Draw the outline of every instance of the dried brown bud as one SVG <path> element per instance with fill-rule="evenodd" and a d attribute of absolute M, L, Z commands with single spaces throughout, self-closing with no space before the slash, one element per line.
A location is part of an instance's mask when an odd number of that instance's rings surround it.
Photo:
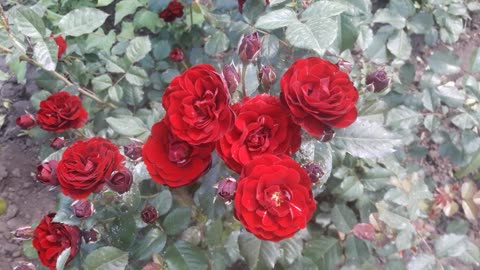
<path fill-rule="evenodd" d="M 31 262 L 27 262 L 21 261 L 23 262 L 18 262 L 18 264 L 12 269 L 17 270 L 35 270 L 37 269 L 34 264 L 30 263 Z"/>
<path fill-rule="evenodd" d="M 274 83 L 276 79 L 276 75 L 272 66 L 270 65 L 262 65 L 262 66 L 259 73 L 259 80 L 261 85 L 263 89 L 262 93 L 269 93 L 271 87 Z"/>

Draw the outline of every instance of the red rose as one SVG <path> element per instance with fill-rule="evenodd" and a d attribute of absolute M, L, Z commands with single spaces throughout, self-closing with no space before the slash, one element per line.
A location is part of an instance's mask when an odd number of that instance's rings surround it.
<path fill-rule="evenodd" d="M 36 179 L 43 184 L 55 186 L 58 185 L 58 181 L 56 173 L 56 170 L 58 163 L 56 160 L 50 160 L 50 161 L 40 164 L 37 167 Z"/>
<path fill-rule="evenodd" d="M 16 125 L 23 129 L 29 129 L 33 128 L 36 124 L 36 122 L 33 116 L 29 114 L 25 114 L 20 116 L 16 119 Z"/>
<path fill-rule="evenodd" d="M 355 106 L 358 99 L 358 93 L 346 73 L 340 70 L 338 66 L 320 58 L 316 57 L 311 57 L 295 61 L 282 77 L 280 82 L 281 90 L 280 99 L 289 109 L 297 124 L 301 125 L 307 132 L 314 136 L 321 136 L 327 126 L 337 128 L 344 128 L 355 122 L 357 115 L 357 111 Z"/>
<path fill-rule="evenodd" d="M 278 98 L 266 94 L 258 95 L 253 98 L 245 98 L 242 103 L 235 104 L 233 108 L 237 116 L 235 121 L 234 128 L 218 141 L 217 146 L 217 154 L 224 160 L 228 167 L 237 172 L 241 171 L 243 166 L 253 159 L 267 153 L 278 155 L 279 154 L 286 154 L 290 155 L 294 153 L 299 149 L 301 142 L 301 128 L 293 122 L 288 111 L 282 107 Z"/>
<path fill-rule="evenodd" d="M 56 261 L 60 254 L 67 248 L 71 248 L 69 257 L 67 260 L 67 264 L 72 260 L 79 250 L 79 248 L 81 241 L 81 232 L 78 227 L 54 222 L 52 221 L 56 213 L 51 213 L 51 214 L 44 216 L 34 231 L 33 246 L 37 250 L 39 259 L 44 266 L 48 267 L 52 270 L 56 270 Z"/>
<path fill-rule="evenodd" d="M 184 13 L 183 12 L 184 6 L 176 0 L 172 0 L 164 10 L 159 13 L 159 17 L 163 19 L 166 22 L 171 22 L 178 18 L 182 17 Z"/>
<path fill-rule="evenodd" d="M 170 132 L 169 126 L 166 125 L 165 120 L 157 123 L 152 127 L 152 131 L 150 136 L 143 147 L 143 159 L 149 173 L 154 181 L 172 187 L 177 187 L 187 185 L 195 181 L 209 169 L 211 162 L 211 153 L 214 148 L 214 144 L 206 144 L 194 146 L 190 145 L 174 136 Z"/>
<path fill-rule="evenodd" d="M 267 154 L 260 158 L 253 160 L 244 167 L 242 171 L 236 192 L 234 202 L 235 216 L 242 224 L 245 228 L 259 238 L 264 240 L 277 241 L 293 236 L 297 231 L 305 227 L 315 211 L 316 206 L 311 189 L 311 182 L 306 172 L 292 159 L 285 155 L 278 156 Z"/>
<path fill-rule="evenodd" d="M 169 55 L 170 59 L 175 62 L 179 62 L 183 61 L 183 54 L 182 50 L 178 49 L 179 48 L 175 48 L 173 49 L 172 49 Z"/>
<path fill-rule="evenodd" d="M 61 57 L 65 52 L 67 48 L 67 44 L 64 38 L 60 35 L 56 37 L 52 36 L 54 35 L 52 34 L 49 36 L 52 37 L 57 45 L 58 46 L 58 50 L 57 55 L 58 53 L 58 59 L 62 58 Z"/>
<path fill-rule="evenodd" d="M 182 74 L 174 78 L 165 92 L 162 98 L 164 108 L 167 112 L 166 118 L 171 129 L 172 133 L 189 144 L 196 145 L 217 141 L 232 127 L 234 120 L 234 115 L 229 106 L 230 98 L 226 83 L 222 76 L 218 74 L 212 66 L 207 64 L 201 64 L 188 69 Z"/>
<path fill-rule="evenodd" d="M 50 131 L 61 132 L 71 128 L 79 128 L 83 126 L 87 120 L 88 116 L 87 112 L 83 107 L 80 99 L 78 96 L 70 95 L 66 90 L 50 95 L 47 99 L 40 102 L 40 108 L 37 114 L 37 121 L 42 129 Z"/>
<path fill-rule="evenodd" d="M 122 194 L 129 191 L 133 182 L 133 176 L 131 172 L 126 168 L 123 168 L 118 171 L 114 172 L 106 181 L 107 184 L 109 188 L 116 192 L 120 194 Z"/>
<path fill-rule="evenodd" d="M 88 197 L 91 193 L 100 191 L 103 187 L 108 177 L 115 171 L 122 168 L 124 159 L 115 145 L 105 138 L 95 137 L 85 141 L 77 141 L 66 149 L 57 167 L 57 175 L 61 190 L 64 194 L 74 199 L 82 199 Z"/>

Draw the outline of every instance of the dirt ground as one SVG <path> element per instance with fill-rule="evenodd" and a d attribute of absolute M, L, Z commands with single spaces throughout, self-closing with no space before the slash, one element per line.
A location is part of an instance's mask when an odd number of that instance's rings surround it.
<path fill-rule="evenodd" d="M 38 162 L 38 145 L 26 136 L 18 137 L 19 129 L 15 124 L 16 117 L 23 114 L 25 110 L 32 111 L 29 100 L 30 94 L 37 90 L 33 79 L 35 74 L 29 70 L 27 77 L 28 84 L 24 85 L 19 85 L 12 81 L 0 83 L 0 116 L 6 115 L 5 122 L 0 125 L 0 199 L 7 201 L 7 210 L 5 214 L 0 216 L 0 270 L 12 269 L 16 262 L 23 260 L 21 241 L 14 240 L 11 233 L 16 228 L 38 222 L 43 215 L 55 209 L 55 191 L 49 191 L 47 187 L 35 182 L 32 174 L 35 170 Z M 0 58 L 0 69 L 6 71 L 3 58 Z M 6 108 L 1 104 L 10 104 L 10 108 Z"/>

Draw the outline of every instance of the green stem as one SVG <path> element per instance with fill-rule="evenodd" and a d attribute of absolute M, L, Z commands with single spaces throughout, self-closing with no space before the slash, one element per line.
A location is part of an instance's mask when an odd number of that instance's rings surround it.
<path fill-rule="evenodd" d="M 247 66 L 244 62 L 242 65 L 241 84 L 242 82 L 242 91 L 243 97 L 246 97 L 247 96 L 246 89 L 245 81 L 246 75 Z"/>

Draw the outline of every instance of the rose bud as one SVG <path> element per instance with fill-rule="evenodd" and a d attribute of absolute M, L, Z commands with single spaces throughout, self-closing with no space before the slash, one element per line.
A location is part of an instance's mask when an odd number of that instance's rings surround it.
<path fill-rule="evenodd" d="M 228 202 L 232 201 L 234 199 L 234 195 L 237 187 L 237 181 L 233 178 L 231 176 L 220 181 L 217 185 L 217 195 L 220 197 L 224 200 Z"/>
<path fill-rule="evenodd" d="M 352 63 L 349 62 L 343 59 L 340 59 L 337 63 L 337 65 L 340 69 L 341 70 L 347 73 L 349 73 L 351 72 L 353 67 Z"/>
<path fill-rule="evenodd" d="M 62 137 L 55 137 L 51 143 L 50 145 L 53 149 L 57 150 L 63 148 L 66 144 L 66 142 L 64 138 Z"/>
<path fill-rule="evenodd" d="M 124 146 L 124 154 L 131 159 L 135 161 L 141 158 L 142 156 L 143 143 L 138 141 L 133 141 L 133 142 L 129 144 Z"/>
<path fill-rule="evenodd" d="M 263 93 L 267 93 L 269 92 L 271 87 L 275 81 L 276 79 L 276 75 L 271 65 L 262 65 L 262 66 L 259 73 L 259 80 L 261 85 L 263 89 Z"/>
<path fill-rule="evenodd" d="M 15 270 L 36 270 L 36 269 L 35 265 L 29 262 L 19 262 L 18 265 L 13 268 Z"/>
<path fill-rule="evenodd" d="M 36 122 L 34 118 L 29 114 L 25 114 L 21 116 L 19 116 L 16 120 L 16 125 L 23 129 L 29 129 L 33 128 L 36 124 Z"/>
<path fill-rule="evenodd" d="M 310 162 L 306 164 L 302 167 L 306 170 L 309 177 L 312 183 L 313 184 L 314 184 L 320 181 L 321 178 L 323 177 L 324 173 L 321 167 L 318 165 L 312 162 Z"/>
<path fill-rule="evenodd" d="M 83 238 L 87 244 L 92 244 L 98 242 L 99 238 L 100 238 L 100 234 L 97 230 L 93 229 L 92 229 L 88 231 L 83 231 L 82 234 Z"/>
<path fill-rule="evenodd" d="M 324 142 L 328 142 L 332 140 L 335 136 L 335 130 L 328 126 L 325 126 L 324 131 L 324 132 L 319 140 L 319 141 Z"/>
<path fill-rule="evenodd" d="M 81 219 L 91 217 L 94 212 L 94 206 L 90 201 L 86 200 L 76 200 L 72 205 L 72 209 L 73 213 L 76 217 Z"/>
<path fill-rule="evenodd" d="M 58 162 L 55 160 L 51 160 L 49 161 L 41 164 L 37 166 L 37 168 L 36 179 L 44 184 L 49 185 L 55 186 L 58 185 L 57 175 L 56 174 L 56 170 Z"/>
<path fill-rule="evenodd" d="M 175 48 L 173 49 L 172 49 L 169 56 L 171 60 L 175 62 L 179 62 L 183 61 L 183 51 L 181 49 Z"/>
<path fill-rule="evenodd" d="M 26 227 L 21 227 L 17 229 L 13 232 L 12 233 L 15 238 L 19 240 L 29 240 L 34 237 L 33 236 L 34 229 L 33 228 L 29 226 L 24 226 Z"/>
<path fill-rule="evenodd" d="M 367 223 L 360 223 L 355 225 L 352 231 L 355 236 L 363 240 L 367 240 L 371 241 L 375 239 L 375 229 L 371 224 Z"/>
<path fill-rule="evenodd" d="M 383 68 L 369 74 L 366 79 L 367 90 L 377 93 L 379 93 L 388 87 L 390 83 L 390 79 L 387 75 L 386 71 Z"/>
<path fill-rule="evenodd" d="M 172 0 L 164 10 L 159 13 L 159 17 L 163 19 L 166 22 L 173 22 L 176 18 L 180 18 L 182 17 L 184 13 L 183 8 L 184 10 L 184 6 L 176 0 Z"/>
<path fill-rule="evenodd" d="M 236 66 L 232 63 L 228 65 L 223 66 L 222 73 L 227 83 L 228 88 L 230 93 L 233 94 L 236 90 L 240 82 L 240 75 L 237 70 Z"/>
<path fill-rule="evenodd" d="M 142 220 L 146 223 L 150 223 L 154 221 L 158 218 L 158 213 L 154 206 L 148 205 L 142 210 L 141 215 Z"/>
<path fill-rule="evenodd" d="M 117 192 L 117 193 L 122 194 L 130 190 L 130 188 L 133 182 L 133 176 L 131 172 L 126 168 L 122 168 L 121 170 L 114 172 L 106 182 L 109 188 Z"/>
<path fill-rule="evenodd" d="M 247 63 L 256 61 L 260 53 L 261 46 L 261 42 L 259 36 L 260 35 L 256 32 L 251 34 L 245 35 L 241 37 L 238 49 L 238 52 L 239 56 L 243 63 Z"/>

